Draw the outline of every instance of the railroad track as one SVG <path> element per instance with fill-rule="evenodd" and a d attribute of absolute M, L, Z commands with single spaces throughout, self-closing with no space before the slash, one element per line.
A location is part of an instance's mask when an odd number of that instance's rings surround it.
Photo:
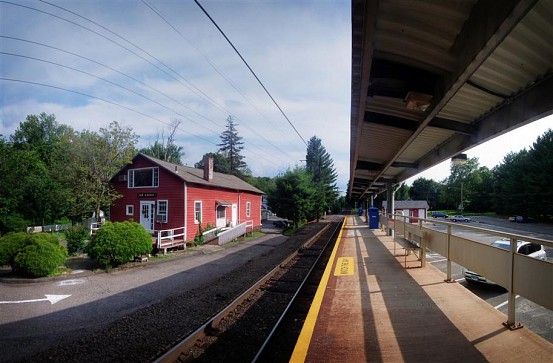
<path fill-rule="evenodd" d="M 276 267 L 204 324 L 162 356 L 155 362 L 224 361 L 242 362 L 263 361 L 284 361 L 288 360 L 321 277 L 342 223 L 341 217 L 338 221 L 330 222 L 319 232 L 303 244 L 301 248 L 286 258 L 280 265 Z"/>

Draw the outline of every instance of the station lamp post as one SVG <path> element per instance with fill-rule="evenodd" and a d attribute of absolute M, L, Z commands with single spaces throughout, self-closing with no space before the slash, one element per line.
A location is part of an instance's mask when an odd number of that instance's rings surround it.
<path fill-rule="evenodd" d="M 460 153 L 451 158 L 451 162 L 455 165 L 462 165 L 467 163 L 467 154 L 461 153 Z M 462 215 L 464 209 L 463 198 L 463 187 L 464 181 L 462 177 L 461 178 L 461 192 L 459 209 Z"/>

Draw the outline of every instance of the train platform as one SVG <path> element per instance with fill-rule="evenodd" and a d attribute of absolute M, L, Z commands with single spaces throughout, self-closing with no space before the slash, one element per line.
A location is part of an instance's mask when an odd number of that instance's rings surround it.
<path fill-rule="evenodd" d="M 553 344 L 525 328 L 510 330 L 501 324 L 507 320 L 506 316 L 459 284 L 444 282 L 445 274 L 429 264 L 422 268 L 404 268 L 404 256 L 394 256 L 394 239 L 380 230 L 370 229 L 360 216 L 347 216 L 292 355 L 291 362 L 553 362 Z M 411 255 L 407 261 L 407 267 L 418 266 L 415 255 Z"/>

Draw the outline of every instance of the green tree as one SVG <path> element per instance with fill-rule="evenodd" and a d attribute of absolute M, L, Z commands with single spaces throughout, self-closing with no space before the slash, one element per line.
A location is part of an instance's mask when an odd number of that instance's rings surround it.
<path fill-rule="evenodd" d="M 194 168 L 203 169 L 204 167 L 204 160 L 205 156 L 213 158 L 213 169 L 215 172 L 219 172 L 227 174 L 230 174 L 230 170 L 229 166 L 228 161 L 225 156 L 220 153 L 215 153 L 209 152 L 211 153 L 206 153 L 202 159 L 194 164 Z"/>
<path fill-rule="evenodd" d="M 240 154 L 244 148 L 242 140 L 242 137 L 238 136 L 237 125 L 232 117 L 233 116 L 228 116 L 227 120 L 226 130 L 220 135 L 221 143 L 216 146 L 220 146 L 219 152 L 226 158 L 229 168 L 229 173 L 240 177 L 249 174 L 249 171 L 247 165 L 244 161 L 244 156 Z"/>
<path fill-rule="evenodd" d="M 20 225 L 14 229 L 16 219 L 24 224 L 44 224 L 53 222 L 65 215 L 67 209 L 66 196 L 70 191 L 60 182 L 60 171 L 56 166 L 58 162 L 58 156 L 65 146 L 64 142 L 66 135 L 72 131 L 68 126 L 58 124 L 54 115 L 47 115 L 43 113 L 38 116 L 30 115 L 21 123 L 8 142 L 2 140 L 0 147 L 0 169 L 5 187 L 0 192 L 0 229 L 4 232 L 11 230 L 20 230 Z"/>
<path fill-rule="evenodd" d="M 137 142 L 137 136 L 130 127 L 123 128 L 115 120 L 106 128 L 101 128 L 98 133 L 90 131 L 84 131 L 78 134 L 72 142 L 67 154 L 68 162 L 65 168 L 65 182 L 71 186 L 72 192 L 70 197 L 72 205 L 71 216 L 76 217 L 89 216 L 93 210 L 98 217 L 102 207 L 111 205 L 114 200 L 120 197 L 115 191 L 110 182 L 111 178 L 124 166 L 131 161 L 136 152 L 134 146 Z"/>
<path fill-rule="evenodd" d="M 528 152 L 524 149 L 517 153 L 512 152 L 505 156 L 502 162 L 493 169 L 494 177 L 494 191 L 496 212 L 500 214 L 509 214 L 513 213 L 522 214 L 526 209 L 526 201 L 525 190 L 523 185 L 527 164 L 527 160 L 526 156 Z"/>
<path fill-rule="evenodd" d="M 473 173 L 479 168 L 478 158 L 469 158 L 466 163 L 458 164 L 452 163 L 450 169 L 450 176 L 446 179 L 444 191 L 441 196 L 441 201 L 447 209 L 456 209 L 463 211 L 466 207 L 470 205 L 473 188 L 475 183 L 473 179 L 474 177 Z"/>
<path fill-rule="evenodd" d="M 402 183 L 399 188 L 395 191 L 394 198 L 396 200 L 409 200 L 410 196 L 409 191 L 410 190 L 409 186 L 406 185 L 406 183 Z"/>
<path fill-rule="evenodd" d="M 439 183 L 431 179 L 419 178 L 414 180 L 409 190 L 409 195 L 412 200 L 426 200 L 429 205 L 431 211 L 439 208 L 439 198 L 441 189 Z"/>
<path fill-rule="evenodd" d="M 275 184 L 275 178 L 265 177 L 253 177 L 253 176 L 248 178 L 247 182 L 249 183 L 258 189 L 264 192 L 268 195 L 272 194 L 276 188 Z"/>
<path fill-rule="evenodd" d="M 316 188 L 312 182 L 312 176 L 309 172 L 302 168 L 297 167 L 293 170 L 289 170 L 282 175 L 275 177 L 275 189 L 273 193 L 268 196 L 268 202 L 274 212 L 278 215 L 293 221 L 295 226 L 300 226 L 310 219 L 314 218 L 315 212 L 315 205 L 318 201 Z"/>
<path fill-rule="evenodd" d="M 553 130 L 550 129 L 537 139 L 533 144 L 528 153 L 528 171 L 525 175 L 525 188 L 528 192 L 528 203 L 526 215 L 534 216 L 542 219 L 548 216 L 553 218 L 553 190 L 551 186 L 551 179 L 553 175 Z"/>
<path fill-rule="evenodd" d="M 175 135 L 177 130 L 181 123 L 179 119 L 173 119 L 169 128 L 169 134 L 166 136 L 164 132 L 159 135 L 153 145 L 151 145 L 147 148 L 140 149 L 140 152 L 153 157 L 175 164 L 182 165 L 181 159 L 184 154 L 183 148 L 175 144 Z"/>
<path fill-rule="evenodd" d="M 468 189 L 466 198 L 471 202 L 467 205 L 466 210 L 473 212 L 485 212 L 493 210 L 494 206 L 493 195 L 493 173 L 488 167 L 481 167 L 472 173 L 469 179 L 470 183 L 469 184 L 470 188 Z"/>
<path fill-rule="evenodd" d="M 314 136 L 308 141 L 306 159 L 306 170 L 312 175 L 312 179 L 318 194 L 318 201 L 315 206 L 316 212 L 316 217 L 318 220 L 322 212 L 328 210 L 329 206 L 335 203 L 338 194 L 336 185 L 337 173 L 334 167 L 332 158 L 323 145 L 321 139 Z"/>

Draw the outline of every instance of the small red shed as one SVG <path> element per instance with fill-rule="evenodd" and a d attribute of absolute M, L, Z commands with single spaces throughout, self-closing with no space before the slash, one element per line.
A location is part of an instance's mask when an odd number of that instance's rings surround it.
<path fill-rule="evenodd" d="M 213 171 L 213 159 L 207 158 L 204 162 L 204 170 L 171 163 L 140 153 L 133 158 L 132 162 L 119 171 L 111 180 L 115 190 L 123 196 L 116 200 L 110 210 L 110 221 L 132 220 L 139 223 L 155 236 L 158 231 L 179 230 L 186 241 L 193 240 L 201 224 L 204 230 L 208 224 L 215 227 L 230 227 L 246 222 L 255 228 L 261 226 L 261 204 L 263 192 L 235 176 Z"/>

